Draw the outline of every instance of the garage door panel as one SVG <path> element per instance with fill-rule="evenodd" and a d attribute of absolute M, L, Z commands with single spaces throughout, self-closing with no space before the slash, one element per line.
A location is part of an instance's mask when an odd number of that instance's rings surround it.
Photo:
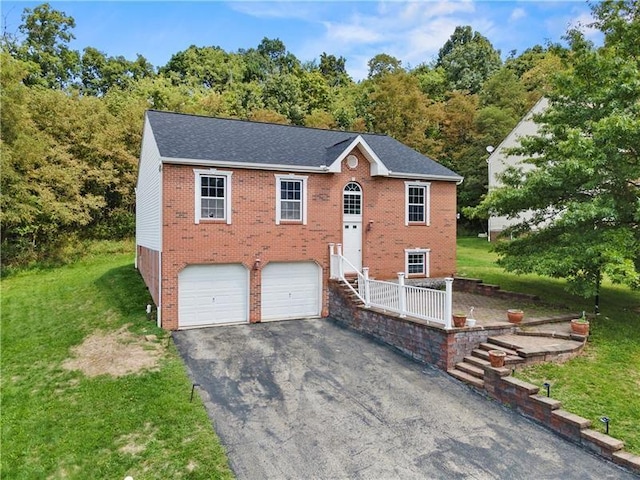
<path fill-rule="evenodd" d="M 248 322 L 248 277 L 246 268 L 240 264 L 230 264 L 226 265 L 189 265 L 179 274 L 179 327 L 184 328 L 208 325 Z"/>
<path fill-rule="evenodd" d="M 269 320 L 299 318 L 319 316 L 321 309 L 321 268 L 313 262 L 277 262 L 268 264 L 262 271 L 262 320 Z"/>

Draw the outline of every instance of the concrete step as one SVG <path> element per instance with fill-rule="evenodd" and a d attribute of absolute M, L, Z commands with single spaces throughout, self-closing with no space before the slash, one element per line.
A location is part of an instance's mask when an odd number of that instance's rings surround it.
<path fill-rule="evenodd" d="M 479 347 L 484 350 L 499 350 L 503 351 L 508 355 L 514 356 L 518 356 L 518 354 L 516 350 L 506 347 L 496 343 L 488 342 L 483 342 L 485 343 L 481 343 Z"/>
<path fill-rule="evenodd" d="M 485 378 L 484 377 L 484 370 L 470 363 L 464 362 L 460 362 L 455 365 L 456 369 L 460 370 L 481 379 Z"/>
<path fill-rule="evenodd" d="M 478 378 L 456 368 L 448 370 L 448 373 L 455 378 L 464 382 L 479 389 L 484 389 L 484 380 Z"/>
<path fill-rule="evenodd" d="M 501 336 L 493 336 L 487 338 L 487 343 L 497 345 L 503 349 L 511 351 L 515 353 L 520 347 L 516 344 L 510 339 L 509 340 Z"/>
<path fill-rule="evenodd" d="M 543 331 L 518 331 L 513 334 L 520 336 L 529 337 L 557 338 L 567 340 L 572 340 L 572 334 L 568 333 L 545 332 Z"/>
<path fill-rule="evenodd" d="M 464 362 L 471 364 L 477 367 L 482 368 L 490 365 L 490 362 L 481 358 L 474 356 L 465 356 L 464 358 Z"/>

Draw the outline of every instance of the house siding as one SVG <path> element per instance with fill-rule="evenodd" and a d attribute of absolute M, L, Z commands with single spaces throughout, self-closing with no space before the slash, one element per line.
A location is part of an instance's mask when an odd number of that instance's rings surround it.
<path fill-rule="evenodd" d="M 488 171 L 489 181 L 488 188 L 490 190 L 503 186 L 499 177 L 510 167 L 521 167 L 524 173 L 534 168 L 531 164 L 523 163 L 524 157 L 506 154 L 507 150 L 519 146 L 521 138 L 538 134 L 538 126 L 534 121 L 533 116 L 544 112 L 547 108 L 549 104 L 548 100 L 544 97 L 539 100 L 490 156 L 488 159 Z M 505 216 L 490 216 L 488 221 L 489 237 L 489 241 L 496 241 L 503 230 L 523 220 L 531 219 L 531 212 L 524 212 L 516 218 L 509 218 Z"/>
<path fill-rule="evenodd" d="M 162 207 L 161 203 L 162 193 L 161 187 L 162 183 L 162 167 L 160 155 L 148 119 L 145 119 L 141 155 L 139 166 L 138 180 L 136 188 L 136 244 L 157 251 L 161 251 L 161 223 Z"/>
<path fill-rule="evenodd" d="M 232 179 L 232 224 L 203 221 L 196 225 L 194 221 L 194 169 L 204 167 L 164 164 L 162 179 L 162 327 L 169 329 L 178 329 L 178 273 L 188 264 L 241 263 L 250 270 L 250 322 L 260 321 L 261 269 L 270 262 L 299 261 L 313 261 L 322 267 L 322 316 L 328 316 L 328 288 L 329 266 L 328 243 L 342 243 L 342 195 L 344 186 L 351 181 L 358 182 L 362 188 L 363 202 L 363 265 L 370 267 L 370 275 L 377 278 L 393 278 L 405 268 L 405 248 L 430 248 L 430 276 L 451 275 L 455 270 L 455 182 L 431 182 L 430 225 L 405 226 L 405 179 L 371 176 L 369 163 L 357 148 L 353 152 L 359 159 L 359 165 L 351 171 L 343 160 L 341 174 L 308 174 L 307 191 L 307 224 L 275 224 L 276 197 L 275 174 L 289 174 L 285 171 L 234 169 Z M 261 261 L 258 269 L 253 268 L 257 258 Z M 371 220 L 371 230 L 365 230 Z"/>

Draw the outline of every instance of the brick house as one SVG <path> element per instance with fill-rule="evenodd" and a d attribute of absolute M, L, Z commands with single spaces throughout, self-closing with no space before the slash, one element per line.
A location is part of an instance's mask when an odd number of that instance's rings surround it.
<path fill-rule="evenodd" d="M 450 275 L 455 271 L 456 235 L 456 187 L 462 177 L 388 136 L 318 129 L 154 111 L 146 112 L 136 192 L 136 264 L 157 306 L 159 325 L 169 330 L 211 325 L 328 316 L 329 243 L 343 244 L 344 254 L 356 270 L 369 266 L 371 278 L 394 278 L 403 271 L 409 279 Z"/>

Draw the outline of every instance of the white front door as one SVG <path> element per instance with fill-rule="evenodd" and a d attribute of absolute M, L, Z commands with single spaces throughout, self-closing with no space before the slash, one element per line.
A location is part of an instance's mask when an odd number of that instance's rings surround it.
<path fill-rule="evenodd" d="M 362 238 L 363 234 L 362 225 L 362 192 L 360 186 L 354 182 L 350 182 L 345 187 L 343 193 L 343 256 L 352 264 L 354 268 L 345 266 L 345 273 L 354 273 L 362 270 Z"/>

